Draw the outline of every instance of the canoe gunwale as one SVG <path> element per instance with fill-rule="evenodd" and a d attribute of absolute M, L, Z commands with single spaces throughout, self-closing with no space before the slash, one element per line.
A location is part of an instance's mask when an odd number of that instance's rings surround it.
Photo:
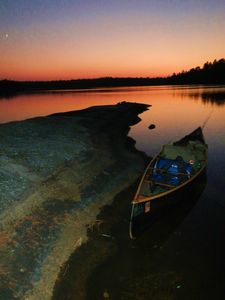
<path fill-rule="evenodd" d="M 192 175 L 189 179 L 182 183 L 177 186 L 173 186 L 175 187 L 155 195 L 147 196 L 140 199 L 138 199 L 143 182 L 145 181 L 147 172 L 151 169 L 155 169 L 151 167 L 151 166 L 155 160 L 159 157 L 163 150 L 163 146 L 159 153 L 153 157 L 153 158 L 148 164 L 143 174 L 134 197 L 132 204 L 136 204 L 150 201 L 155 199 L 160 198 L 182 188 L 190 183 L 203 172 L 206 167 L 207 163 L 207 150 L 206 152 L 206 156 L 204 160 L 202 160 L 202 165 L 200 169 L 196 171 L 196 173 Z M 193 139 L 190 138 L 196 135 L 196 134 L 199 136 L 195 139 L 200 141 L 207 149 L 207 145 L 205 142 L 204 136 L 203 136 L 201 127 L 198 127 L 198 128 L 188 135 L 187 135 L 179 141 L 175 142 L 174 141 L 174 145 L 179 145 L 180 142 L 183 143 Z"/>
<path fill-rule="evenodd" d="M 186 181 L 181 184 L 177 186 L 174 186 L 174 188 L 171 188 L 171 189 L 153 196 L 146 197 L 140 200 L 136 200 L 137 198 L 136 196 L 132 202 L 132 204 L 137 204 L 154 200 L 155 199 L 160 198 L 169 194 L 181 188 L 182 188 L 190 183 L 203 172 L 206 167 L 207 163 L 205 162 L 201 169 L 200 169 L 192 176 Z M 138 196 L 140 189 L 145 177 L 141 178 L 143 179 L 140 183 L 138 192 L 137 196 Z M 152 159 L 151 163 L 153 161 Z"/>

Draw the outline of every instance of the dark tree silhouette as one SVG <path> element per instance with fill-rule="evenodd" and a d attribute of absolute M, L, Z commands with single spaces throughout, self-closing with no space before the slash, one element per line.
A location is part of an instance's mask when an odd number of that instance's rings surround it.
<path fill-rule="evenodd" d="M 225 83 L 225 59 L 222 59 L 218 60 L 214 60 L 213 63 L 207 61 L 201 69 L 199 66 L 188 71 L 179 73 L 178 74 L 174 74 L 170 77 L 168 77 L 168 79 L 170 83 L 183 84 L 191 84 L 195 83 L 196 84 L 200 83 L 205 84 L 211 84 L 209 83 L 218 84 Z"/>
<path fill-rule="evenodd" d="M 133 78 L 128 77 L 126 78 L 118 78 L 108 77 L 93 79 L 64 80 L 56 81 L 23 81 L 1 80 L 0 83 L 0 95 L 4 95 L 5 97 L 9 97 L 18 93 L 22 93 L 39 92 L 46 90 L 80 89 L 102 87 L 142 86 L 149 85 L 178 84 L 225 84 L 225 59 L 221 58 L 223 59 L 215 60 L 212 62 L 214 63 L 208 62 L 205 63 L 202 68 L 198 66 L 187 71 L 182 71 L 181 73 L 173 74 L 172 76 L 166 77 L 148 78 L 150 77 L 142 78 L 143 77 Z"/>

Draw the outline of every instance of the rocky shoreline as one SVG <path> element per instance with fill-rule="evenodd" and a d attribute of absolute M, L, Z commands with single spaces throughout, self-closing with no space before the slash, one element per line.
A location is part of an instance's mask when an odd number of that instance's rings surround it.
<path fill-rule="evenodd" d="M 137 115 L 148 109 L 148 105 L 122 102 L 117 105 L 93 107 L 84 110 L 57 114 L 49 116 L 0 125 L 0 142 L 0 229 L 1 233 L 0 248 L 0 295 L 3 300 L 20 299 L 39 299 L 48 300 L 52 297 L 54 285 L 62 267 L 74 251 L 87 240 L 87 227 L 96 224 L 96 216 L 100 213 L 100 208 L 111 203 L 116 195 L 131 185 L 143 172 L 145 161 L 143 154 L 134 149 L 134 141 L 127 137 L 130 127 L 140 121 Z"/>

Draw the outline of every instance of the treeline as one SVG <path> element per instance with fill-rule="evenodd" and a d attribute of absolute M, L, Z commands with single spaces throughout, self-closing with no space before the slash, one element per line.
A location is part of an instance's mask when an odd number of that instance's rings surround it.
<path fill-rule="evenodd" d="M 166 79 L 168 79 L 170 83 L 181 84 L 216 84 L 225 83 L 225 59 L 222 59 L 218 60 L 214 60 L 212 63 L 207 61 L 201 69 L 199 66 L 188 71 L 182 71 L 181 73 L 175 74 L 174 74 Z"/>
<path fill-rule="evenodd" d="M 0 81 L 0 96 L 9 97 L 22 93 L 28 93 L 49 91 L 51 92 L 55 90 L 62 90 L 85 89 L 100 88 L 104 87 L 108 88 L 113 87 L 122 87 L 154 85 L 164 84 L 166 78 L 123 78 L 103 77 L 105 78 L 89 79 L 66 80 L 52 81 L 20 81 L 4 80 Z"/>
<path fill-rule="evenodd" d="M 134 86 L 156 85 L 171 84 L 220 84 L 225 83 L 225 59 L 221 59 L 219 60 L 215 60 L 211 63 L 212 62 L 206 62 L 202 68 L 198 67 L 192 69 L 188 71 L 183 71 L 168 77 L 146 78 L 138 77 L 140 78 L 119 78 L 107 77 L 95 79 L 62 80 L 56 81 L 20 81 L 4 80 L 0 81 L 0 94 L 8 95 L 23 92 L 29 92 L 49 90 L 78 89 L 82 89 L 102 87 L 111 87 Z"/>
<path fill-rule="evenodd" d="M 4 80 L 0 81 L 0 89 L 2 88 L 7 89 L 24 90 L 28 91 L 37 90 L 72 89 L 78 89 L 102 87 L 139 86 L 142 85 L 156 84 L 160 82 L 164 78 L 123 78 L 103 77 L 105 78 L 89 79 L 66 80 L 52 81 L 18 81 Z"/>

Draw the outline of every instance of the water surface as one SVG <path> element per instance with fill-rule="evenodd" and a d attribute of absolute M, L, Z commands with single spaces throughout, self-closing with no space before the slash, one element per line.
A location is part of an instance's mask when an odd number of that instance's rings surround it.
<path fill-rule="evenodd" d="M 20 95 L 14 98 L 0 99 L 0 123 L 46 115 L 57 112 L 81 109 L 95 105 L 113 104 L 123 101 L 147 103 L 153 106 L 139 117 L 143 120 L 131 129 L 130 134 L 137 142 L 136 147 L 151 156 L 157 153 L 163 144 L 180 138 L 206 122 L 204 129 L 205 138 L 209 148 L 207 179 L 204 189 L 192 208 L 187 214 L 182 214 L 183 218 L 174 224 L 175 219 L 179 216 L 179 211 L 168 220 L 164 220 L 158 225 L 145 232 L 141 238 L 134 242 L 130 243 L 128 241 L 118 242 L 118 253 L 98 267 L 89 280 L 87 297 L 91 300 L 96 299 L 103 299 L 104 295 L 112 299 L 149 299 L 149 294 L 153 300 L 178 299 L 196 300 L 205 299 L 225 299 L 225 261 L 224 257 L 225 249 L 225 182 L 224 178 L 225 162 L 225 86 L 162 86 L 158 87 L 144 87 L 101 89 L 81 91 L 70 91 L 25 95 Z M 148 126 L 153 123 L 157 126 L 154 130 L 149 130 Z"/>

